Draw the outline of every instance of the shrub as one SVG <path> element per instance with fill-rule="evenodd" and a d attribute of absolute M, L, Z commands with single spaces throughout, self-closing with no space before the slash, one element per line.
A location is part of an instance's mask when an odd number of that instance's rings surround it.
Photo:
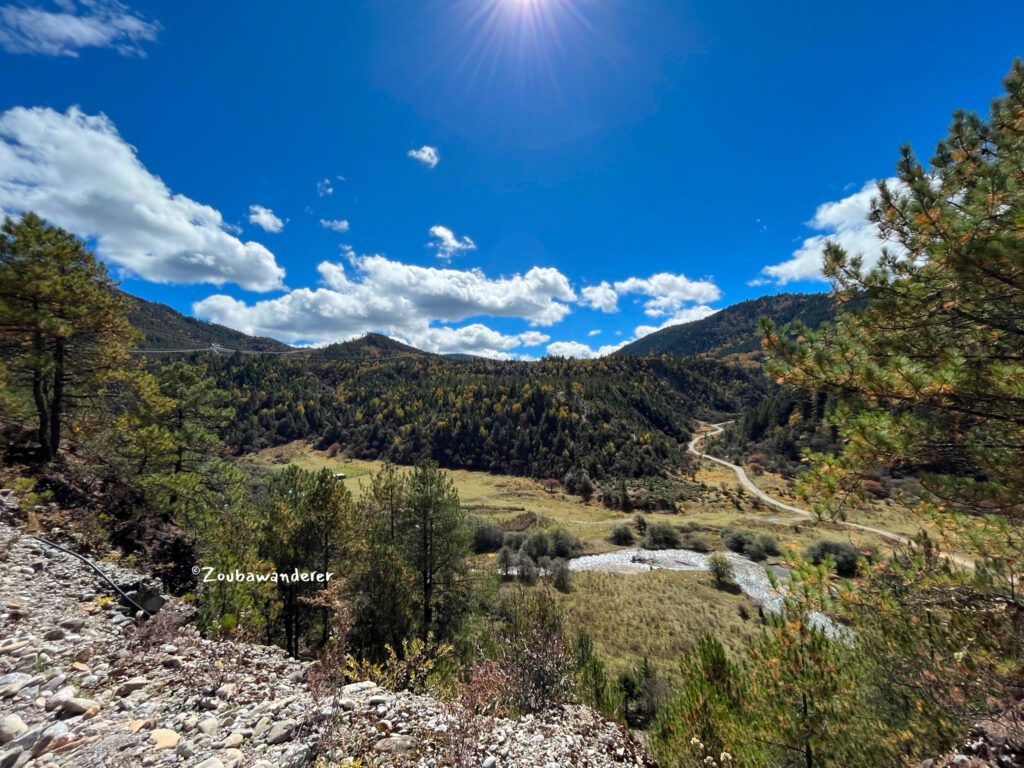
<path fill-rule="evenodd" d="M 646 728 L 654 719 L 661 704 L 668 695 L 668 686 L 657 674 L 656 670 L 645 656 L 630 672 L 622 673 L 619 678 L 619 686 L 623 695 L 623 715 L 628 725 L 633 728 Z"/>
<path fill-rule="evenodd" d="M 713 553 L 709 559 L 709 569 L 718 584 L 723 584 L 732 580 L 733 576 L 733 564 L 721 553 Z"/>
<path fill-rule="evenodd" d="M 634 543 L 634 535 L 628 526 L 624 525 L 618 525 L 612 531 L 610 537 L 610 542 L 617 545 L 624 546 L 630 545 Z"/>
<path fill-rule="evenodd" d="M 768 534 L 760 534 L 757 540 L 761 547 L 768 556 L 778 556 L 780 552 L 776 539 L 772 536 Z"/>
<path fill-rule="evenodd" d="M 555 530 L 551 537 L 551 546 L 548 553 L 555 557 L 566 559 L 579 556 L 582 551 L 582 544 L 579 538 L 560 528 Z"/>
<path fill-rule="evenodd" d="M 601 712 L 612 720 L 622 716 L 624 705 L 622 689 L 615 680 L 610 679 L 603 662 L 597 656 L 592 639 L 586 633 L 581 631 L 577 635 L 572 645 L 573 664 L 576 674 L 576 693 L 581 702 Z"/>
<path fill-rule="evenodd" d="M 484 520 L 477 521 L 473 534 L 472 544 L 474 552 L 478 554 L 497 551 L 502 547 L 505 535 L 500 526 L 492 521 Z"/>
<path fill-rule="evenodd" d="M 847 542 L 827 540 L 820 540 L 809 546 L 804 555 L 816 565 L 831 557 L 834 562 L 835 569 L 838 575 L 847 578 L 855 576 L 857 571 L 857 563 L 860 555 L 857 549 Z"/>
<path fill-rule="evenodd" d="M 501 632 L 501 665 L 509 681 L 509 699 L 520 713 L 541 711 L 570 697 L 573 685 L 572 662 L 569 645 L 566 639 L 564 619 L 553 596 L 546 590 L 514 595 L 504 606 L 504 625 Z"/>
<path fill-rule="evenodd" d="M 558 479 L 552 478 L 544 479 L 541 484 L 544 490 L 550 494 L 554 494 L 562 487 L 562 483 Z"/>
<path fill-rule="evenodd" d="M 571 573 L 566 560 L 559 559 L 552 562 L 552 564 L 548 567 L 552 585 L 560 592 L 567 593 L 571 592 Z"/>
<path fill-rule="evenodd" d="M 642 515 L 638 514 L 634 519 L 635 525 L 637 530 L 640 535 L 644 535 L 647 531 L 648 525 L 646 518 Z"/>
<path fill-rule="evenodd" d="M 671 524 L 662 522 L 649 526 L 646 541 L 644 546 L 648 549 L 667 549 L 678 548 L 680 543 L 680 537 L 678 532 Z"/>
<path fill-rule="evenodd" d="M 536 531 L 528 537 L 523 545 L 522 550 L 528 555 L 535 560 L 543 556 L 548 555 L 551 550 L 551 541 L 549 535 L 544 531 Z"/>
<path fill-rule="evenodd" d="M 739 531 L 729 530 L 723 536 L 723 541 L 728 549 L 744 556 L 753 561 L 763 561 L 768 554 L 778 554 L 778 545 L 770 535 L 757 535 L 748 531 Z"/>
<path fill-rule="evenodd" d="M 747 558 L 753 561 L 758 562 L 764 561 L 767 555 L 763 547 L 759 541 L 755 539 L 747 545 L 743 553 Z"/>
<path fill-rule="evenodd" d="M 500 573 L 504 577 L 509 577 L 516 563 L 516 552 L 506 545 L 501 548 L 498 555 L 498 564 Z"/>
<path fill-rule="evenodd" d="M 525 542 L 527 537 L 524 533 L 516 531 L 513 531 L 504 533 L 503 545 L 514 551 L 520 550 Z"/>
<path fill-rule="evenodd" d="M 702 534 L 695 532 L 686 532 L 681 539 L 681 547 L 690 550 L 702 553 L 706 553 L 711 551 L 711 547 L 709 543 Z"/>
<path fill-rule="evenodd" d="M 517 559 L 516 566 L 518 579 L 523 582 L 531 585 L 535 583 L 539 576 L 539 570 L 535 561 L 528 554 L 520 553 Z"/>
<path fill-rule="evenodd" d="M 739 554 L 744 554 L 747 547 L 755 541 L 755 537 L 752 533 L 745 531 L 727 530 L 723 536 L 723 542 L 728 549 Z"/>

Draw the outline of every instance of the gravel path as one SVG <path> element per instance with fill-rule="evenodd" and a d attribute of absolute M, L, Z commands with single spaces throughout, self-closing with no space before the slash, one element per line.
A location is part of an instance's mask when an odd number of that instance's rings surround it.
<path fill-rule="evenodd" d="M 700 458 L 709 460 L 732 470 L 744 489 L 765 503 L 805 518 L 814 518 L 811 512 L 785 503 L 771 496 L 754 484 L 742 467 L 720 458 L 708 455 L 697 448 L 697 444 L 702 440 L 722 434 L 724 427 L 733 422 L 727 421 L 716 424 L 705 424 L 713 430 L 697 435 L 690 440 L 687 446 L 688 452 Z M 879 528 L 845 521 L 837 521 L 841 525 L 849 529 L 870 533 L 903 546 L 913 547 L 914 543 L 909 537 Z M 941 552 L 940 556 L 964 568 L 974 570 L 974 560 L 946 552 Z"/>

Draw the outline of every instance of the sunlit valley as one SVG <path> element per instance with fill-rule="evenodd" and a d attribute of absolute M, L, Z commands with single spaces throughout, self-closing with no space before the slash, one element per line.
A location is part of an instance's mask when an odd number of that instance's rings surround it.
<path fill-rule="evenodd" d="M 1008 5 L 1000 24 L 937 7 L 779 8 L 590 0 L 507 0 L 191 7 L 108 0 L 12 1 L 0 7 L 0 688 L 0 768 L 191 766 L 198 768 L 407 767 L 1011 768 L 1024 765 L 1024 71 L 1018 58 L 1021 9 Z M 901 49 L 875 50 L 912 28 Z"/>

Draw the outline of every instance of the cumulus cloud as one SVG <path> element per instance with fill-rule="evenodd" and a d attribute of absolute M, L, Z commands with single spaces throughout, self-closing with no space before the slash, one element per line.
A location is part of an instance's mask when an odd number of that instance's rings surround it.
<path fill-rule="evenodd" d="M 872 181 L 865 184 L 859 191 L 837 201 L 826 202 L 818 207 L 808 226 L 820 233 L 806 239 L 787 261 L 764 267 L 760 276 L 751 282 L 756 285 L 771 283 L 781 285 L 800 280 L 823 280 L 822 267 L 825 244 L 831 240 L 837 241 L 850 255 L 863 255 L 866 265 L 871 266 L 877 262 L 886 243 L 880 237 L 876 227 L 867 218 L 870 211 L 871 200 L 877 195 L 877 182 Z M 887 182 L 898 190 L 901 183 L 894 177 Z"/>
<path fill-rule="evenodd" d="M 135 148 L 124 141 L 106 115 L 89 116 L 74 106 L 64 114 L 48 108 L 13 108 L 0 115 L 0 212 L 11 215 L 30 210 L 77 235 L 95 241 L 98 255 L 139 278 L 162 283 L 235 283 L 248 290 L 265 291 L 282 287 L 284 272 L 268 249 L 256 242 L 243 242 L 228 232 L 220 212 L 180 194 L 174 194 L 161 179 L 149 172 L 137 157 Z"/>
<path fill-rule="evenodd" d="M 350 227 L 349 221 L 344 219 L 326 220 L 328 219 L 320 219 L 320 224 L 323 228 L 331 230 L 335 232 L 342 233 L 349 231 Z"/>
<path fill-rule="evenodd" d="M 463 236 L 460 240 L 449 227 L 438 225 L 430 227 L 429 232 L 433 240 L 428 243 L 429 247 L 436 249 L 438 258 L 449 262 L 452 257 L 462 251 L 475 250 L 477 246 L 469 236 Z"/>
<path fill-rule="evenodd" d="M 616 344 L 605 345 L 595 348 L 583 343 L 574 341 L 561 341 L 550 344 L 547 348 L 549 356 L 560 357 L 568 357 L 584 359 L 592 359 L 607 356 L 617 351 L 630 342 L 667 327 L 695 321 L 713 314 L 718 311 L 705 305 L 698 305 L 683 309 L 669 317 L 661 325 L 640 325 L 635 328 L 633 337 Z M 588 338 L 601 334 L 600 330 L 595 329 L 588 332 Z"/>
<path fill-rule="evenodd" d="M 329 178 L 325 178 L 321 181 L 317 183 L 316 188 L 319 197 L 322 197 L 332 195 L 334 190 L 331 180 Z"/>
<path fill-rule="evenodd" d="M 282 231 L 284 227 L 284 221 L 274 214 L 272 210 L 256 204 L 249 206 L 249 214 L 248 219 L 250 223 L 260 227 L 267 232 L 278 233 Z"/>
<path fill-rule="evenodd" d="M 436 167 L 440 161 L 440 156 L 439 151 L 436 147 L 425 145 L 418 149 L 410 150 L 407 154 L 407 156 L 416 160 L 431 168 Z"/>
<path fill-rule="evenodd" d="M 518 337 L 524 346 L 537 346 L 550 341 L 550 336 L 541 332 L 533 331 L 529 331 L 518 335 Z"/>
<path fill-rule="evenodd" d="M 692 280 L 681 274 L 659 273 L 647 278 L 632 277 L 614 284 L 614 289 L 620 294 L 638 294 L 649 297 L 644 303 L 645 314 L 652 317 L 660 317 L 677 313 L 682 310 L 685 304 L 697 302 L 704 303 L 718 300 L 722 293 L 715 283 L 708 280 Z"/>
<path fill-rule="evenodd" d="M 9 53 L 77 57 L 82 48 L 110 48 L 125 56 L 146 56 L 142 44 L 155 40 L 160 28 L 158 23 L 147 20 L 116 0 L 60 0 L 49 10 L 28 5 L 0 5 L 0 47 Z"/>
<path fill-rule="evenodd" d="M 266 335 L 292 342 L 329 342 L 353 338 L 369 331 L 379 331 L 432 351 L 461 352 L 497 356 L 520 346 L 536 346 L 550 339 L 538 330 L 517 334 L 500 334 L 478 323 L 458 329 L 441 325 L 484 316 L 524 319 L 533 326 L 549 326 L 561 321 L 571 310 L 569 303 L 577 299 L 567 278 L 555 268 L 537 268 L 509 277 L 489 278 L 480 271 L 432 268 L 406 264 L 377 255 L 363 256 L 349 255 L 348 262 L 322 262 L 318 267 L 323 286 L 315 289 L 301 288 L 269 300 L 249 304 L 225 295 L 214 295 L 192 305 L 196 315 L 255 335 Z"/>
<path fill-rule="evenodd" d="M 584 359 L 593 359 L 610 355 L 629 342 L 624 342 L 614 345 L 605 345 L 595 349 L 585 344 L 574 341 L 559 341 L 548 345 L 547 350 L 548 356 Z"/>
<path fill-rule="evenodd" d="M 512 351 L 520 348 L 535 346 L 550 340 L 547 335 L 531 331 L 520 334 L 504 334 L 480 323 L 473 323 L 462 327 L 432 326 L 410 333 L 403 337 L 404 341 L 424 350 L 444 354 L 468 354 L 498 359 L 510 359 L 522 354 Z"/>
<path fill-rule="evenodd" d="M 603 281 L 599 284 L 584 287 L 581 291 L 582 296 L 581 303 L 592 308 L 608 313 L 613 313 L 618 311 L 618 294 L 613 286 L 608 281 Z"/>

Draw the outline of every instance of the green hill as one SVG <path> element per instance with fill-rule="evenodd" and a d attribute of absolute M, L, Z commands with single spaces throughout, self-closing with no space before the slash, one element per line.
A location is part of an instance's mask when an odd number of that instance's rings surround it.
<path fill-rule="evenodd" d="M 129 316 L 131 324 L 145 335 L 138 347 L 145 349 L 205 349 L 214 345 L 232 350 L 268 352 L 282 352 L 292 348 L 276 339 L 261 337 L 253 337 L 230 328 L 189 317 L 166 305 L 149 301 L 124 293 L 132 304 Z"/>
<path fill-rule="evenodd" d="M 616 354 L 622 356 L 658 356 L 664 354 L 684 356 L 706 354 L 720 357 L 731 354 L 755 352 L 760 349 L 759 319 L 765 315 L 778 324 L 785 324 L 798 319 L 813 328 L 832 318 L 835 312 L 834 303 L 828 293 L 796 294 L 789 293 L 766 296 L 732 305 L 704 319 L 666 328 L 648 335 L 623 347 Z"/>
<path fill-rule="evenodd" d="M 348 341 L 329 345 L 315 350 L 311 350 L 311 355 L 321 358 L 342 360 L 351 359 L 390 359 L 402 357 L 435 357 L 431 354 L 378 333 L 368 333 L 361 337 Z"/>
<path fill-rule="evenodd" d="M 658 475 L 685 462 L 684 449 L 694 418 L 713 419 L 751 407 L 764 397 L 767 380 L 758 372 L 711 359 L 609 358 L 598 360 L 547 359 L 533 362 L 478 360 L 455 361 L 424 353 L 378 358 L 363 356 L 348 358 L 313 355 L 250 355 L 212 356 L 205 362 L 222 389 L 233 392 L 236 415 L 224 436 L 239 454 L 299 439 L 315 440 L 323 449 L 336 443 L 348 454 L 359 459 L 387 459 L 407 465 L 428 457 L 444 466 L 557 479 L 576 469 L 596 479 Z"/>

